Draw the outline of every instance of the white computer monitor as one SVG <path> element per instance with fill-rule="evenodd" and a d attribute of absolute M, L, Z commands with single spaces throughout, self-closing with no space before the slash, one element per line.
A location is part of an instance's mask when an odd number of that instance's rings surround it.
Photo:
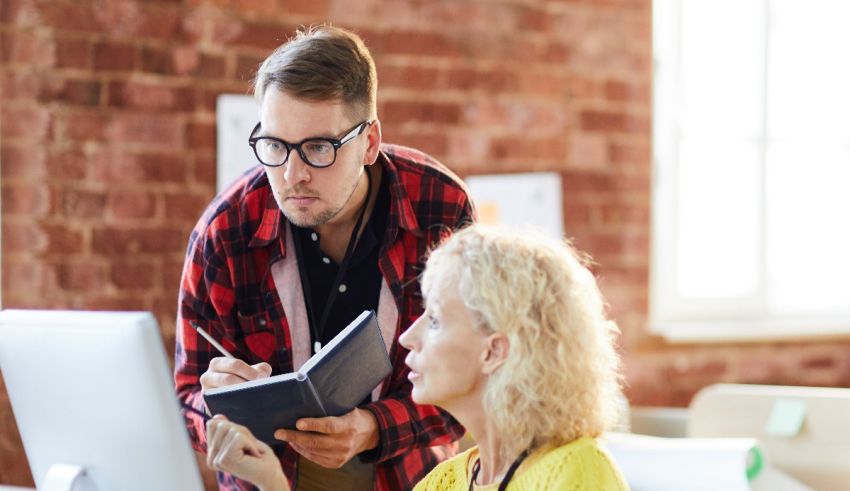
<path fill-rule="evenodd" d="M 33 476 L 38 489 L 96 490 L 100 491 L 203 490 L 202 482 L 182 418 L 156 320 L 150 313 L 4 310 L 0 314 L 0 367 Z M 84 476 L 74 476 L 79 469 L 84 469 Z"/>

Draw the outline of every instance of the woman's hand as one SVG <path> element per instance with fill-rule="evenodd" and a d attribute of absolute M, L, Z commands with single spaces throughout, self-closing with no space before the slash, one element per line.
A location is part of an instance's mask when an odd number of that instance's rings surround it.
<path fill-rule="evenodd" d="M 290 491 L 289 485 L 278 460 L 273 451 L 268 445 L 256 439 L 247 428 L 229 421 L 223 415 L 216 415 L 207 422 L 206 430 L 207 436 L 207 464 L 211 469 L 230 473 L 239 478 L 250 482 L 257 486 L 263 491 Z"/>

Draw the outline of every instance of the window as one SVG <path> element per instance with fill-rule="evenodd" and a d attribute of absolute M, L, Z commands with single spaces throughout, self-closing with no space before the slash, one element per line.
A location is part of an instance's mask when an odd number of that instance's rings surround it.
<path fill-rule="evenodd" d="M 846 48 L 850 45 L 850 1 L 837 0 L 655 0 L 654 5 L 655 52 L 653 253 L 651 320 L 654 330 L 672 340 L 763 339 L 850 332 L 850 64 Z"/>

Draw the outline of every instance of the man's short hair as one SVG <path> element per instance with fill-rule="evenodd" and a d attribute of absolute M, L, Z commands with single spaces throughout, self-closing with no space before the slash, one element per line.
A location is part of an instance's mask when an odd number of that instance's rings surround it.
<path fill-rule="evenodd" d="M 338 101 L 346 104 L 356 119 L 375 119 L 377 115 L 376 103 L 377 79 L 375 64 L 367 47 L 358 35 L 345 29 L 324 25 L 297 30 L 293 37 L 276 49 L 260 66 L 254 81 L 254 96 L 260 105 L 267 89 L 272 86 L 296 98 L 318 101 Z"/>

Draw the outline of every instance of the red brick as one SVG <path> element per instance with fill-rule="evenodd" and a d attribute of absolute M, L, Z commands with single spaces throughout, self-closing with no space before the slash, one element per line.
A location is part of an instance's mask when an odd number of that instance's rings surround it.
<path fill-rule="evenodd" d="M 147 301 L 136 293 L 128 294 L 126 293 L 122 296 L 114 295 L 106 295 L 96 292 L 91 295 L 79 298 L 75 303 L 75 308 L 79 309 L 88 310 L 117 311 L 132 311 L 149 310 Z"/>
<path fill-rule="evenodd" d="M 130 219 L 146 219 L 154 217 L 157 211 L 157 201 L 155 196 L 151 192 L 137 191 L 130 191 L 123 189 L 114 189 L 108 193 L 107 201 L 108 219 L 120 223 Z"/>
<path fill-rule="evenodd" d="M 84 261 L 74 260 L 67 262 L 63 262 L 56 265 L 56 270 L 57 284 L 62 290 L 71 291 L 97 291 L 102 290 L 105 282 L 105 274 L 103 266 L 97 263 L 90 261 Z"/>
<path fill-rule="evenodd" d="M 260 56 L 240 55 L 237 59 L 236 67 L 234 75 L 234 79 L 247 83 L 252 81 L 265 57 Z"/>
<path fill-rule="evenodd" d="M 329 0 L 287 0 L 283 6 L 283 12 L 289 14 L 300 15 L 319 19 L 328 18 L 329 6 Z M 278 12 L 270 12 L 274 13 Z"/>
<path fill-rule="evenodd" d="M 284 26 L 277 23 L 259 22 L 250 22 L 244 21 L 238 34 L 232 40 L 230 46 L 243 46 L 270 50 L 275 48 L 284 42 L 295 30 L 294 26 Z"/>
<path fill-rule="evenodd" d="M 144 72 L 166 75 L 173 75 L 177 73 L 175 69 L 173 48 L 164 48 L 145 46 L 140 50 L 140 60 L 141 68 Z"/>
<path fill-rule="evenodd" d="M 4 140 L 7 138 L 19 138 L 25 140 L 31 140 L 43 142 L 48 139 L 51 120 L 49 110 L 44 107 L 11 107 L 4 105 L 0 107 L 0 119 L 3 125 L 2 128 Z"/>
<path fill-rule="evenodd" d="M 111 227 L 98 226 L 93 229 L 92 242 L 92 249 L 94 253 L 106 256 L 132 254 L 162 254 L 172 252 L 176 253 L 184 251 L 188 238 L 189 231 L 161 227 L 138 227 L 130 229 Z"/>
<path fill-rule="evenodd" d="M 3 39 L 4 44 L 9 43 L 3 50 L 3 57 L 10 65 L 21 65 L 33 68 L 49 68 L 55 66 L 56 60 L 56 48 L 53 39 L 43 32 L 17 31 L 11 31 Z"/>
<path fill-rule="evenodd" d="M 549 30 L 550 26 L 550 17 L 544 9 L 537 6 L 521 6 L 517 8 L 516 18 L 517 16 L 517 27 L 521 30 L 525 31 L 540 32 Z"/>
<path fill-rule="evenodd" d="M 32 295 L 32 292 L 44 292 L 46 284 L 47 273 L 43 263 L 37 260 L 33 260 L 22 262 L 8 260 L 4 255 L 2 266 L 2 287 L 4 294 L 4 308 L 9 308 L 14 306 L 7 297 L 17 293 L 17 297 L 21 299 L 25 295 Z"/>
<path fill-rule="evenodd" d="M 99 32 L 104 28 L 95 21 L 96 9 L 93 2 L 62 2 L 53 1 L 49 2 L 41 2 L 39 6 L 41 25 L 69 31 L 86 32 Z"/>
<path fill-rule="evenodd" d="M 70 105 L 75 105 L 98 106 L 100 102 L 101 92 L 102 88 L 100 82 L 89 80 L 65 80 L 57 90 L 47 90 L 42 93 L 41 100 L 45 102 L 61 102 Z"/>
<path fill-rule="evenodd" d="M 31 217 L 43 217 L 49 215 L 51 208 L 51 204 L 50 193 L 48 187 L 44 185 L 26 184 L 11 184 L 4 181 L 0 195 L 2 199 L 2 209 L 4 217 L 13 216 L 17 215 Z"/>
<path fill-rule="evenodd" d="M 0 146 L 0 175 L 4 178 L 32 178 L 43 177 L 46 175 L 47 163 L 47 153 L 42 145 L 22 145 L 16 146 L 8 145 Z"/>
<path fill-rule="evenodd" d="M 86 178 L 88 166 L 88 156 L 83 150 L 60 147 L 53 147 L 48 150 L 47 165 L 48 173 L 50 178 L 61 180 L 66 183 L 73 181 L 80 181 Z"/>
<path fill-rule="evenodd" d="M 15 69 L 17 70 L 0 71 L 0 88 L 4 104 L 7 104 L 14 101 L 29 101 L 37 99 L 42 90 L 42 76 L 35 70 Z"/>
<path fill-rule="evenodd" d="M 394 30 L 380 33 L 369 37 L 369 46 L 385 54 L 398 54 L 443 57 L 457 57 L 469 53 L 469 46 L 465 46 L 456 38 L 445 35 L 441 33 L 417 31 L 413 32 L 401 30 Z"/>
<path fill-rule="evenodd" d="M 33 223 L 10 223 L 6 222 L 2 224 L 2 250 L 4 254 L 29 253 L 39 253 L 46 249 L 48 242 L 48 237 L 40 227 Z"/>
<path fill-rule="evenodd" d="M 127 82 L 113 82 L 109 84 L 109 94 L 108 101 L 111 106 L 150 110 L 163 110 L 186 111 L 194 109 L 195 105 L 195 90 L 188 87 L 177 87 L 158 84 L 135 82 L 129 81 Z"/>
<path fill-rule="evenodd" d="M 117 261 L 112 264 L 110 272 L 111 283 L 121 290 L 136 289 L 151 289 L 154 285 L 154 274 L 157 269 L 155 264 L 149 261 L 144 262 L 136 261 Z"/>
<path fill-rule="evenodd" d="M 648 142 L 644 141 L 639 142 L 619 143 L 611 143 L 609 150 L 612 161 L 616 163 L 625 163 L 632 164 L 648 168 L 651 164 L 651 149 Z"/>
<path fill-rule="evenodd" d="M 122 113 L 114 116 L 106 130 L 107 137 L 115 142 L 120 142 L 124 145 L 137 143 L 153 147 L 160 147 L 175 150 L 184 148 L 184 129 L 180 120 L 170 116 L 134 113 Z"/>
<path fill-rule="evenodd" d="M 624 81 L 616 80 L 609 80 L 605 82 L 605 94 L 607 99 L 615 101 L 631 101 L 636 102 L 649 103 L 651 98 L 651 92 L 648 86 L 641 86 Z"/>
<path fill-rule="evenodd" d="M 581 111 L 580 117 L 581 121 L 581 128 L 586 131 L 623 132 L 648 132 L 650 125 L 648 119 L 634 116 L 629 114 L 618 112 L 591 110 Z"/>
<path fill-rule="evenodd" d="M 171 42 L 189 40 L 195 40 L 199 39 L 185 30 L 182 16 L 186 13 L 177 8 L 171 8 L 158 4 L 147 2 L 140 4 L 142 11 L 138 18 L 138 23 L 135 30 L 135 35 L 146 39 L 150 38 L 163 40 L 167 42 Z"/>
<path fill-rule="evenodd" d="M 203 211 L 212 199 L 212 196 L 202 196 L 183 193 L 177 194 L 165 194 L 165 213 L 169 223 L 174 223 L 179 220 L 193 225 L 200 217 Z"/>
<path fill-rule="evenodd" d="M 397 101 L 388 101 L 384 104 L 382 120 L 388 124 L 402 124 L 412 122 L 418 122 L 432 124 L 454 124 L 459 122 L 461 114 L 459 106 L 454 103 L 432 102 Z"/>
<path fill-rule="evenodd" d="M 194 171 L 194 175 L 193 173 L 194 180 L 202 184 L 206 184 L 214 188 L 217 181 L 217 176 L 216 161 L 213 159 L 199 158 L 195 160 Z"/>
<path fill-rule="evenodd" d="M 135 46 L 129 43 L 124 43 L 108 41 L 102 41 L 94 45 L 94 69 L 100 71 L 133 71 L 136 67 L 136 50 Z"/>
<path fill-rule="evenodd" d="M 382 90 L 387 88 L 416 89 L 422 90 L 427 89 L 432 90 L 440 86 L 443 71 L 437 68 L 414 65 L 384 65 L 378 64 L 377 69 Z"/>
<path fill-rule="evenodd" d="M 56 53 L 57 67 L 62 68 L 88 69 L 91 65 L 91 57 L 92 48 L 88 40 L 68 37 L 57 37 L 56 44 Z"/>
<path fill-rule="evenodd" d="M 221 16 L 216 18 L 212 21 L 211 34 L 211 40 L 214 45 L 230 46 L 232 42 L 239 37 L 244 28 L 241 20 L 233 16 Z"/>
<path fill-rule="evenodd" d="M 216 147 L 216 127 L 214 124 L 196 123 L 189 123 L 187 126 L 187 133 L 186 140 L 189 146 L 193 148 L 203 148 L 212 149 Z"/>
<path fill-rule="evenodd" d="M 61 214 L 66 217 L 87 219 L 85 218 L 102 218 L 106 207 L 106 197 L 104 192 L 100 191 L 91 191 L 65 188 L 58 191 L 58 204 Z"/>
<path fill-rule="evenodd" d="M 188 164 L 187 158 L 182 154 L 177 154 L 153 152 L 133 153 L 112 147 L 106 147 L 93 158 L 94 176 L 97 180 L 107 182 L 126 182 L 131 181 L 180 183 L 185 182 Z"/>
<path fill-rule="evenodd" d="M 48 238 L 47 248 L 46 252 L 50 254 L 72 254 L 85 252 L 86 244 L 85 233 L 74 226 L 74 224 L 63 223 L 61 224 L 44 224 L 41 228 Z"/>
<path fill-rule="evenodd" d="M 169 259 L 164 260 L 162 268 L 162 272 L 159 276 L 160 280 L 160 288 L 167 292 L 175 292 L 175 298 L 171 300 L 172 305 L 168 308 L 175 308 L 176 304 L 176 293 L 179 289 L 180 285 L 180 281 L 182 273 L 183 263 L 182 259 L 178 258 L 173 260 Z"/>
<path fill-rule="evenodd" d="M 204 79 L 212 79 L 225 78 L 227 74 L 227 64 L 224 56 L 205 53 L 201 53 L 199 64 L 196 69 L 192 74 Z"/>
<path fill-rule="evenodd" d="M 609 145 L 603 136 L 597 135 L 589 135 L 578 133 L 569 144 L 569 163 L 571 167 L 577 167 L 600 170 L 604 170 L 610 162 L 609 151 Z"/>
<path fill-rule="evenodd" d="M 65 136 L 70 139 L 77 142 L 94 141 L 103 141 L 105 137 L 104 131 L 105 126 L 109 119 L 108 113 L 100 112 L 96 110 L 84 108 L 69 108 L 64 111 L 64 123 Z"/>
<path fill-rule="evenodd" d="M 566 145 L 560 138 L 529 138 L 510 136 L 512 137 L 495 138 L 491 140 L 491 157 L 498 159 L 543 159 L 560 163 L 566 159 Z"/>

